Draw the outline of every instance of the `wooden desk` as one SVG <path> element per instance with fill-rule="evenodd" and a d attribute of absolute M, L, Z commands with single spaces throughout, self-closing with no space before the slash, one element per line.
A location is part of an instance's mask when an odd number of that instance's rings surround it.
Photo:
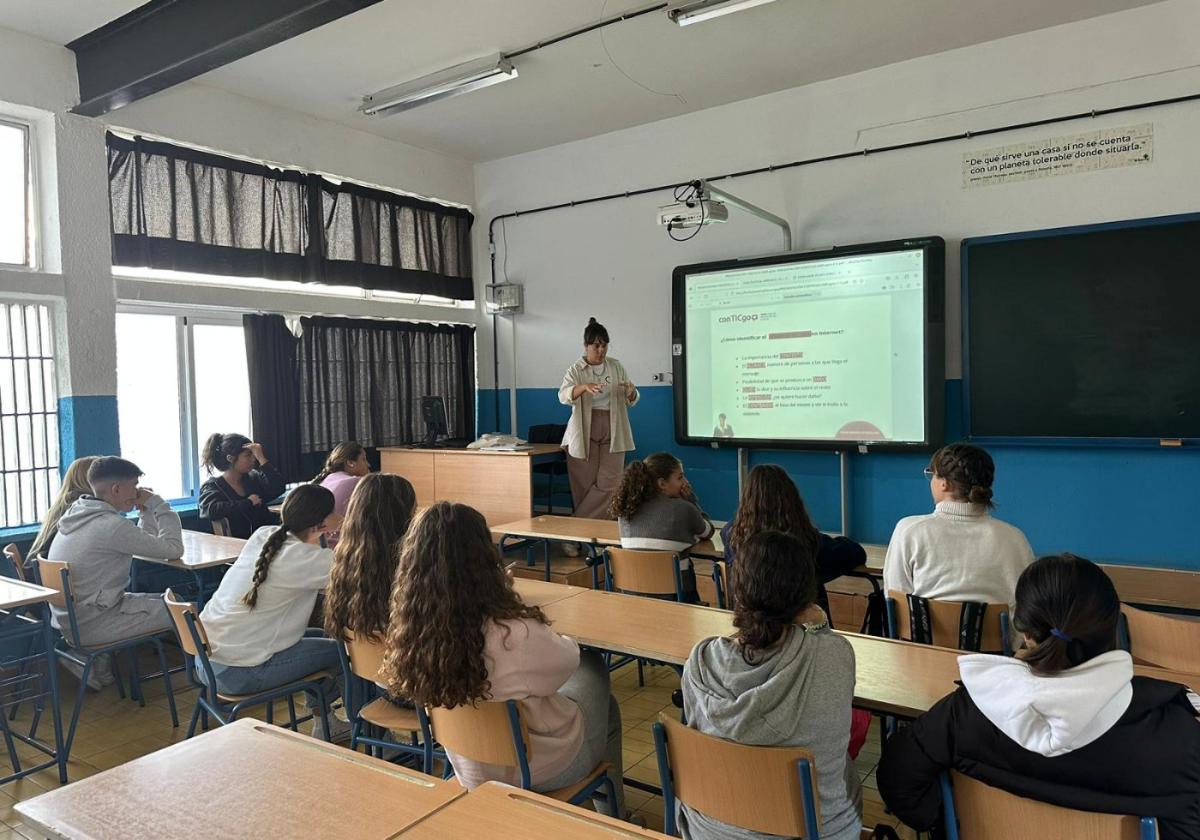
<path fill-rule="evenodd" d="M 175 559 L 165 559 L 138 557 L 136 559 L 191 571 L 231 564 L 238 558 L 247 540 L 198 531 L 184 530 L 181 535 L 184 548 L 183 556 Z"/>
<path fill-rule="evenodd" d="M 527 791 L 494 782 L 488 782 L 423 818 L 400 833 L 401 840 L 446 840 L 450 838 L 488 838 L 494 840 L 623 840 L 633 838 L 668 838 L 664 834 L 646 829 Z"/>
<path fill-rule="evenodd" d="M 166 837 L 324 837 L 389 838 L 464 793 L 457 782 L 437 779 L 251 719 L 240 720 L 14 806 L 24 820 L 55 838 L 123 838 L 154 840 Z"/>
<path fill-rule="evenodd" d="M 491 526 L 492 536 L 498 540 L 505 537 L 558 542 L 575 542 L 594 548 L 620 545 L 618 523 L 614 520 L 591 519 L 553 515 L 533 516 Z M 723 558 L 723 549 L 717 534 L 713 538 L 697 544 L 687 551 L 692 557 L 711 558 Z"/>
<path fill-rule="evenodd" d="M 590 590 L 583 587 L 552 583 L 525 578 L 514 578 L 514 587 L 525 604 L 543 607 Z"/>
<path fill-rule="evenodd" d="M 543 608 L 554 629 L 584 645 L 607 651 L 641 657 L 682 666 L 696 643 L 707 637 L 729 635 L 734 630 L 730 611 L 614 593 L 589 590 L 548 604 Z M 873 711 L 915 718 L 956 688 L 960 651 L 850 633 L 840 633 L 854 648 L 857 666 L 855 705 Z M 1137 665 L 1134 672 L 1188 685 L 1194 691 L 1200 690 L 1200 675 L 1185 674 Z"/>
<path fill-rule="evenodd" d="M 400 474 L 413 484 L 418 505 L 428 506 L 437 501 L 447 500 L 467 504 L 483 513 L 490 526 L 530 516 L 533 503 L 531 468 L 534 458 L 560 453 L 562 449 L 556 444 L 533 444 L 530 449 L 521 451 L 489 451 L 461 449 L 380 448 L 381 472 Z"/>
<path fill-rule="evenodd" d="M 47 602 L 53 595 L 57 594 L 57 590 L 7 577 L 0 577 L 0 610 L 12 610 L 17 608 L 34 604 Z"/>

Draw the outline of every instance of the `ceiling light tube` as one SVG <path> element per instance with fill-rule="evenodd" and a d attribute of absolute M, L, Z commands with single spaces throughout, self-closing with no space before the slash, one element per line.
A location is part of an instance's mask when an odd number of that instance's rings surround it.
<path fill-rule="evenodd" d="M 775 0 L 686 0 L 675 5 L 667 10 L 668 17 L 681 27 L 705 21 L 728 14 L 768 3 Z"/>
<path fill-rule="evenodd" d="M 386 115 L 414 108 L 424 104 L 448 98 L 515 78 L 519 75 L 512 62 L 499 53 L 485 58 L 469 61 L 435 73 L 364 96 L 359 110 L 366 115 Z"/>

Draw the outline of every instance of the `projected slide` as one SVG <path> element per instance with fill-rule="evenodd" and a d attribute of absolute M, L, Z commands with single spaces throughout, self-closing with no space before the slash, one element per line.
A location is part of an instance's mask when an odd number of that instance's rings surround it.
<path fill-rule="evenodd" d="M 853 255 L 688 275 L 685 279 L 687 368 L 687 427 L 689 436 L 753 439 L 884 442 L 918 442 L 924 440 L 924 275 L 922 250 Z"/>

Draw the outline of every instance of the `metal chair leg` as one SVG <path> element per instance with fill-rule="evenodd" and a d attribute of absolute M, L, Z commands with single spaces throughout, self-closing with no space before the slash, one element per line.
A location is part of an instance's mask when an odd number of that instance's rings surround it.
<path fill-rule="evenodd" d="M 160 670 L 164 684 L 165 689 L 171 715 L 173 727 L 178 728 L 179 723 L 175 699 L 169 673 L 164 649 L 161 640 L 155 639 L 154 644 L 157 652 L 160 665 Z"/>

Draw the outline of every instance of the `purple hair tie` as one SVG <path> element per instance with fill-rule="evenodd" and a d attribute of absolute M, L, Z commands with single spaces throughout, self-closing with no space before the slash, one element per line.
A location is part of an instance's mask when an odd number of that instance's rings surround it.
<path fill-rule="evenodd" d="M 1050 634 L 1056 638 L 1068 643 L 1072 642 L 1074 638 L 1057 628 L 1051 628 Z"/>

